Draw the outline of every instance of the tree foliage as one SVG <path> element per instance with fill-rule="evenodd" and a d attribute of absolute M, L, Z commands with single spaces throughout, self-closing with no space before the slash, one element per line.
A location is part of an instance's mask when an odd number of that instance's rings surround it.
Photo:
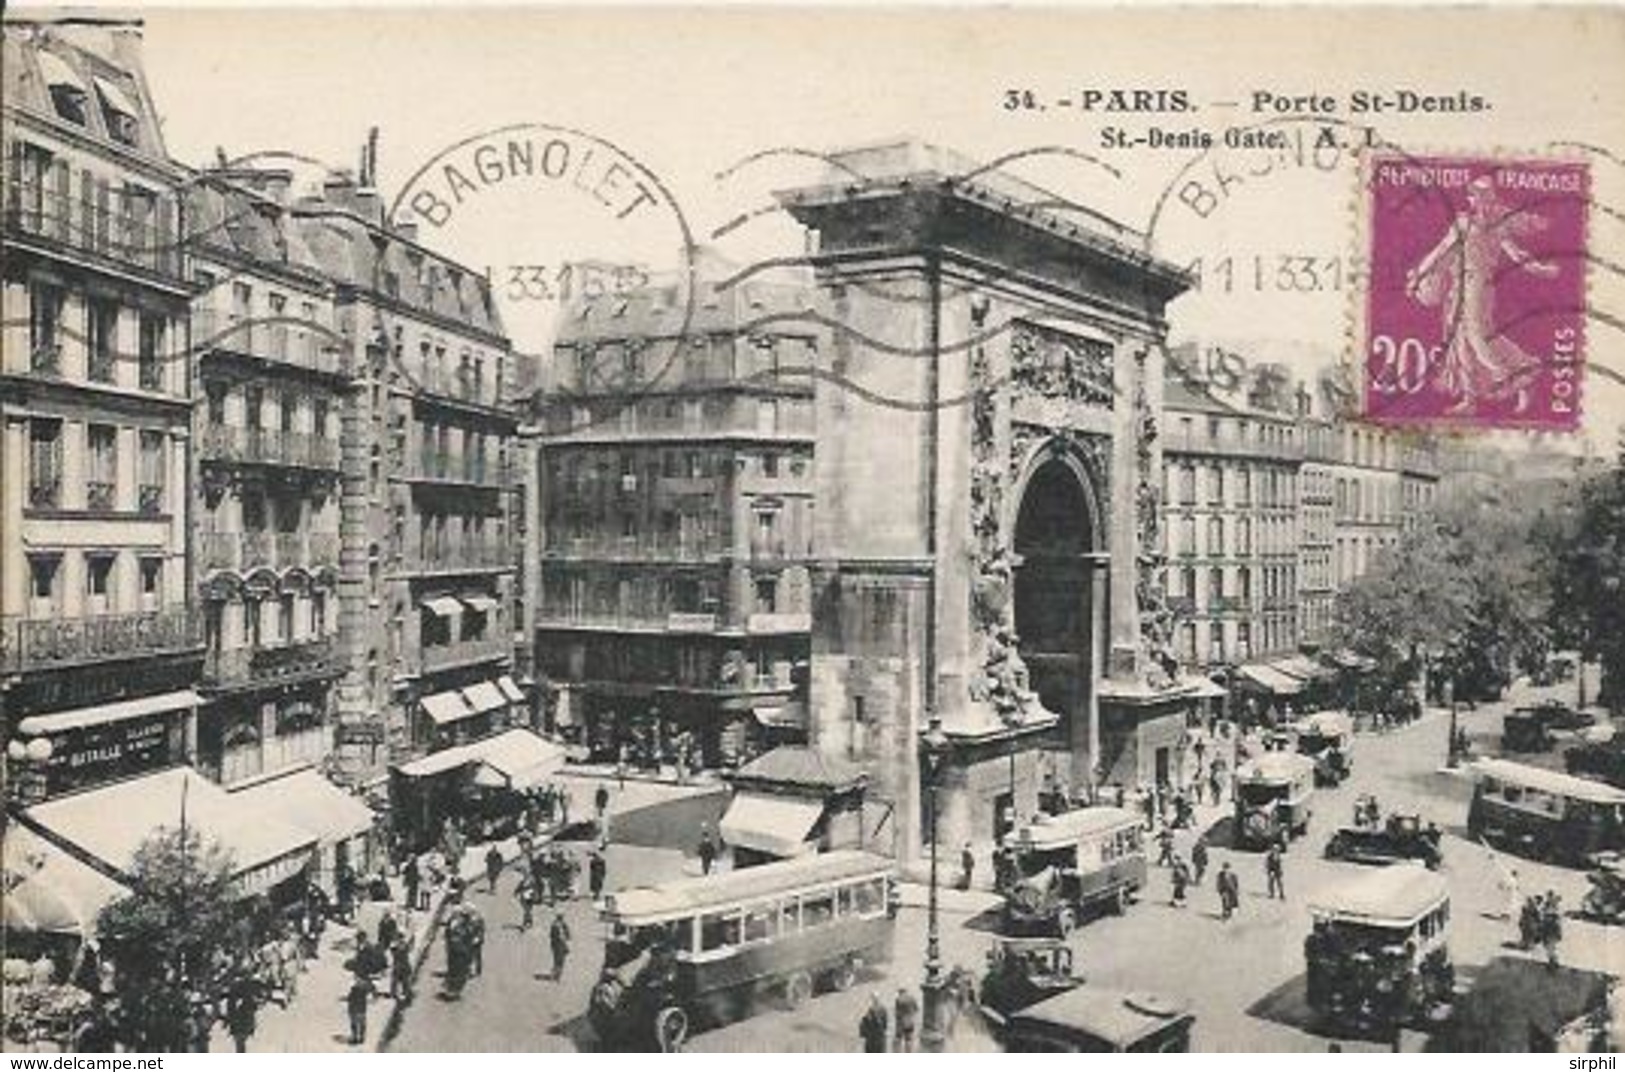
<path fill-rule="evenodd" d="M 1539 542 L 1552 563 L 1553 607 L 1550 624 L 1561 645 L 1576 648 L 1601 662 L 1603 673 L 1600 701 L 1614 711 L 1625 710 L 1625 434 L 1621 437 L 1620 454 L 1613 468 L 1580 483 L 1543 523 Z"/>
<path fill-rule="evenodd" d="M 177 1051 L 186 1048 L 188 1030 L 200 1007 L 218 1008 L 241 972 L 248 971 L 249 955 L 262 939 L 263 907 L 235 896 L 231 858 L 215 844 L 205 845 L 196 830 L 160 828 L 138 849 L 129 872 L 131 895 L 102 909 L 97 926 L 104 958 L 113 964 L 116 1008 L 114 1028 L 121 1040 L 138 1051 Z"/>

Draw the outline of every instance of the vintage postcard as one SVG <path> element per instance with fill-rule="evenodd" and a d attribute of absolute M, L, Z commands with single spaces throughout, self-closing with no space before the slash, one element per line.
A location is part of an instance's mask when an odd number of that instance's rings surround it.
<path fill-rule="evenodd" d="M 9 6 L 3 18 L 0 377 L 0 736 L 4 736 L 4 1049 L 21 1053 L 189 1052 L 1614 1051 L 1625 1041 L 1625 743 L 1625 369 L 1625 13 L 1616 8 L 873 8 L 297 7 L 85 10 Z"/>

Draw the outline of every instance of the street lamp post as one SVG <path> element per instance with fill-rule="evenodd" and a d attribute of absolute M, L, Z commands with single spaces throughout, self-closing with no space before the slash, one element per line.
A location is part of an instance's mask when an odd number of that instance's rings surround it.
<path fill-rule="evenodd" d="M 1447 679 L 1444 685 L 1444 697 L 1449 710 L 1449 734 L 1446 766 L 1453 769 L 1459 765 L 1461 758 L 1459 748 L 1458 725 L 1458 713 L 1453 679 Z"/>
<path fill-rule="evenodd" d="M 924 980 L 922 986 L 923 1024 L 921 1047 L 924 1052 L 942 1052 L 945 1042 L 943 1021 L 945 980 L 941 958 L 939 929 L 938 812 L 938 782 L 941 768 L 949 747 L 949 741 L 942 729 L 940 716 L 932 715 L 927 732 L 921 742 L 923 767 L 927 782 L 930 847 L 930 864 L 928 898 L 927 939 Z"/>

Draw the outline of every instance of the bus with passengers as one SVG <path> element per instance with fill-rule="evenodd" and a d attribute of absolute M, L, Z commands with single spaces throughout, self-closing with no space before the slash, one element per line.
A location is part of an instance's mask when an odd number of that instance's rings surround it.
<path fill-rule="evenodd" d="M 1530 857 L 1575 866 L 1587 866 L 1596 854 L 1625 849 L 1625 790 L 1600 782 L 1501 759 L 1482 759 L 1475 764 L 1476 783 L 1468 817 L 1468 835 Z"/>
<path fill-rule="evenodd" d="M 808 1000 L 817 989 L 846 990 L 865 967 L 890 961 L 896 916 L 895 865 L 891 860 L 861 851 L 849 850 L 806 856 L 720 874 L 681 879 L 658 886 L 625 890 L 606 896 L 602 915 L 608 931 L 603 970 L 589 1000 L 588 1019 L 602 1042 L 616 1049 L 678 1051 L 694 1028 L 749 1016 L 759 998 L 776 997 L 793 1009 Z"/>

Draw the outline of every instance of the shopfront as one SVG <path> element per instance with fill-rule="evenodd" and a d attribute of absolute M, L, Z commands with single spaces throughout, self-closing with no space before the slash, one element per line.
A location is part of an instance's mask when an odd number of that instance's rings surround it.
<path fill-rule="evenodd" d="M 24 718 L 18 725 L 12 746 L 15 775 L 25 788 L 24 800 L 36 801 L 123 780 L 185 762 L 191 729 L 200 699 L 191 689 L 182 690 Z"/>

